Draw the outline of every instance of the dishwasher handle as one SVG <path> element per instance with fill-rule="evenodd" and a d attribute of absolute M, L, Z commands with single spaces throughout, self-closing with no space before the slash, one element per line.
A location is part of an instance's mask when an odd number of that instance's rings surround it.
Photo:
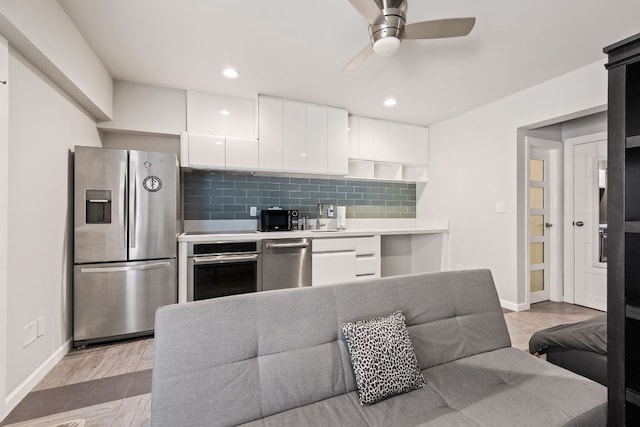
<path fill-rule="evenodd" d="M 268 248 L 278 249 L 281 248 L 306 248 L 310 245 L 309 244 L 308 242 L 292 243 L 272 243 L 270 242 L 266 244 L 267 249 Z"/>
<path fill-rule="evenodd" d="M 250 255 L 236 255 L 230 256 L 222 255 L 218 256 L 202 257 L 193 257 L 193 263 L 198 265 L 209 264 L 216 264 L 233 263 L 249 261 L 255 261 L 259 258 L 257 254 Z"/>

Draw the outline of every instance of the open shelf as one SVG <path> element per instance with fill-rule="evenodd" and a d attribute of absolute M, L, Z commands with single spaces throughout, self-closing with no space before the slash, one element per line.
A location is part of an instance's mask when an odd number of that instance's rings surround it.
<path fill-rule="evenodd" d="M 631 403 L 637 406 L 640 406 L 640 393 L 632 389 L 628 388 L 626 390 L 626 401 Z"/>
<path fill-rule="evenodd" d="M 640 233 L 640 221 L 626 221 L 624 224 L 624 231 L 627 233 L 632 233 L 632 234 L 636 233 Z"/>
<path fill-rule="evenodd" d="M 636 300 L 626 305 L 625 313 L 627 318 L 628 318 L 640 321 L 640 305 L 636 305 L 640 303 L 640 301 Z"/>
<path fill-rule="evenodd" d="M 639 148 L 640 146 L 640 135 L 636 135 L 636 136 L 627 137 L 626 140 L 626 148 L 630 149 L 631 148 Z"/>
<path fill-rule="evenodd" d="M 348 178 L 356 178 L 386 181 L 409 182 L 427 182 L 427 166 L 396 163 L 375 161 L 371 160 L 349 159 L 348 170 Z"/>

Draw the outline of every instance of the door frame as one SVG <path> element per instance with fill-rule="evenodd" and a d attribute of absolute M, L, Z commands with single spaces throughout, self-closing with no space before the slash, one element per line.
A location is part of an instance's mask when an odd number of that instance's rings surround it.
<path fill-rule="evenodd" d="M 550 213 L 548 221 L 555 226 L 549 228 L 549 246 L 551 254 L 549 258 L 549 293 L 551 301 L 562 301 L 563 289 L 563 223 L 561 219 L 563 215 L 563 160 L 564 147 L 563 143 L 531 136 L 526 136 L 526 159 L 524 167 L 526 191 L 524 199 L 525 227 L 525 234 L 527 241 L 530 233 L 529 218 L 529 199 L 528 195 L 529 181 L 529 164 L 532 147 L 547 151 L 549 155 L 549 187 Z M 527 242 L 524 249 L 525 281 L 525 309 L 529 309 L 531 302 L 529 273 L 530 269 L 530 261 L 529 246 Z"/>
<path fill-rule="evenodd" d="M 574 215 L 573 199 L 575 190 L 573 161 L 574 150 L 576 145 L 598 141 L 607 139 L 607 131 L 580 136 L 571 138 L 567 138 L 564 142 L 564 169 L 565 173 L 564 178 L 564 186 L 565 190 L 564 203 L 564 241 L 568 243 L 564 245 L 564 258 L 566 261 L 564 264 L 564 281 L 565 285 L 563 302 L 575 304 L 575 279 L 574 275 L 575 263 L 574 236 L 575 231 L 572 224 Z"/>

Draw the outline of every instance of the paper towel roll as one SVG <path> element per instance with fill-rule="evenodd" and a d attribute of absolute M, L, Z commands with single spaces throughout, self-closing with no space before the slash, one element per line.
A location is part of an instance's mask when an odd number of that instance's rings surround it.
<path fill-rule="evenodd" d="M 337 227 L 340 229 L 346 229 L 346 206 L 338 206 L 337 209 Z"/>

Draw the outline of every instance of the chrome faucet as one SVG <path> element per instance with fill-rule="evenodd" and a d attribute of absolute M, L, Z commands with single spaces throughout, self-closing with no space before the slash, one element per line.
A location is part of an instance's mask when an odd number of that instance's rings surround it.
<path fill-rule="evenodd" d="M 322 217 L 322 204 L 318 203 L 317 206 L 317 211 L 316 226 L 316 230 L 320 230 L 321 226 L 320 218 Z"/>

